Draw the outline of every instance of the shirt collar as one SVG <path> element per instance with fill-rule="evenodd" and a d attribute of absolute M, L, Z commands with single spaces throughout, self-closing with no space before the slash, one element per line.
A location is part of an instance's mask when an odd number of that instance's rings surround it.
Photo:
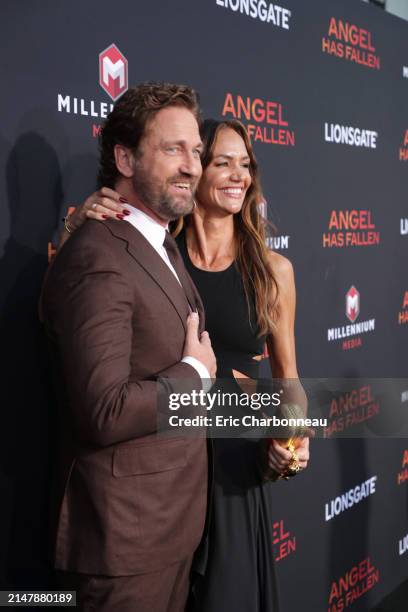
<path fill-rule="evenodd" d="M 135 227 L 149 242 L 156 249 L 162 247 L 165 239 L 166 231 L 169 227 L 164 227 L 151 217 L 139 209 L 127 203 L 126 208 L 132 213 L 124 218 Z"/>

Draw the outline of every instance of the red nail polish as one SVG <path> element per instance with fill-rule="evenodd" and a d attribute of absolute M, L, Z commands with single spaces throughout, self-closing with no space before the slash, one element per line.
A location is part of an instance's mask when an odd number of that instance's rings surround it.
<path fill-rule="evenodd" d="M 125 198 L 121 197 L 119 198 L 120 202 L 125 203 L 127 203 L 127 200 Z"/>
<path fill-rule="evenodd" d="M 103 219 L 108 219 L 108 216 L 104 214 L 102 216 Z"/>
<path fill-rule="evenodd" d="M 124 215 L 130 215 L 131 213 L 129 210 L 125 209 L 122 211 Z"/>
<path fill-rule="evenodd" d="M 120 220 L 124 220 L 124 215 L 120 214 L 117 214 L 116 217 Z"/>

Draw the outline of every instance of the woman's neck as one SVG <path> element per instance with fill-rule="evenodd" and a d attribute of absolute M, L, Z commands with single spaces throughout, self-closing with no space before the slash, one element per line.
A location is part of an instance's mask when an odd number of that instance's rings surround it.
<path fill-rule="evenodd" d="M 212 270 L 223 269 L 232 263 L 235 258 L 234 219 L 234 215 L 216 216 L 197 205 L 189 219 L 189 223 L 186 228 L 186 237 L 188 250 L 194 264 L 205 269 Z"/>

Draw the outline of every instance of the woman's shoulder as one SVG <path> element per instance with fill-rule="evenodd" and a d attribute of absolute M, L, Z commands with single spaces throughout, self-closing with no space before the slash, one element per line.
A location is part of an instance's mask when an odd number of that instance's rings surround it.
<path fill-rule="evenodd" d="M 286 257 L 273 251 L 268 251 L 268 259 L 272 275 L 277 283 L 280 299 L 281 308 L 283 305 L 294 304 L 296 293 L 295 279 L 293 266 L 290 260 Z"/>
<path fill-rule="evenodd" d="M 293 268 L 291 261 L 286 257 L 272 250 L 268 250 L 268 262 L 270 266 L 272 272 L 278 281 L 288 281 L 293 278 L 294 273 Z"/>

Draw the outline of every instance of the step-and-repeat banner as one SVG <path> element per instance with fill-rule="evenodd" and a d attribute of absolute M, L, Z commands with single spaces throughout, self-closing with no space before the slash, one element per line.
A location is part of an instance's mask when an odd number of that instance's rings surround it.
<path fill-rule="evenodd" d="M 98 133 L 115 100 L 131 85 L 147 80 L 182 81 L 198 89 L 205 117 L 241 119 L 251 137 L 261 169 L 265 199 L 264 209 L 278 230 L 269 245 L 293 261 L 297 287 L 296 335 L 299 372 L 303 377 L 407 377 L 408 303 L 407 255 L 408 251 L 408 24 L 358 0 L 280 0 L 174 0 L 170 2 L 97 1 L 9 2 L 2 5 L 2 81 L 0 137 L 0 190 L 2 405 L 0 436 L 0 582 L 26 588 L 46 583 L 47 495 L 51 465 L 55 404 L 49 389 L 50 370 L 37 313 L 38 293 L 61 220 L 69 205 L 80 202 L 95 189 Z M 334 436 L 393 408 L 367 385 L 356 383 L 355 389 L 329 404 L 327 438 L 313 441 L 310 468 L 295 480 L 272 485 L 274 551 L 284 612 L 302 609 L 309 611 L 368 610 L 408 575 L 408 441 L 391 432 L 393 439 L 339 439 Z M 408 407 L 408 384 L 394 400 Z"/>

